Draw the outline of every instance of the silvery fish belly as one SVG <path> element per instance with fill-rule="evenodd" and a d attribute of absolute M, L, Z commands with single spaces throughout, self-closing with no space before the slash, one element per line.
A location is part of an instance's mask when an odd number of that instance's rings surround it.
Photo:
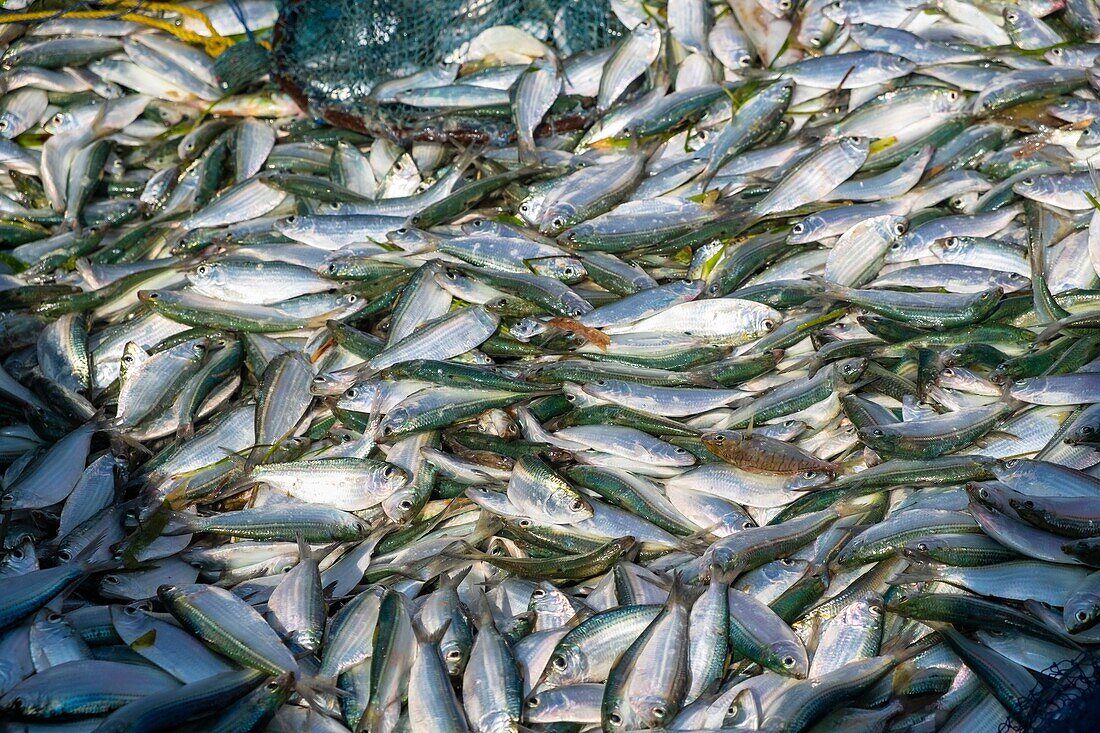
<path fill-rule="evenodd" d="M 387 53 L 417 41 L 429 8 L 250 0 L 75 6 L 0 0 L 0 718 L 15 729 L 525 733 L 663 731 L 1081 731 L 1100 653 L 1100 26 L 1095 1 L 807 0 L 525 2 L 449 17 L 429 62 L 411 53 L 382 78 L 349 61 L 385 34 Z M 305 96 L 288 81 L 289 15 L 323 6 L 359 34 L 359 51 L 339 53 L 357 84 L 350 100 L 319 64 Z M 305 103 L 322 93 L 370 112 L 342 117 Z M 586 43 L 580 12 L 601 12 L 601 45 Z"/>

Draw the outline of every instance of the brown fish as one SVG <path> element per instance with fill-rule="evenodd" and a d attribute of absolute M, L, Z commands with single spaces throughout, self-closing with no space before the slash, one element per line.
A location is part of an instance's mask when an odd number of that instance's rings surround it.
<path fill-rule="evenodd" d="M 708 432 L 701 437 L 708 450 L 723 460 L 744 470 L 756 472 L 785 475 L 811 471 L 821 471 L 835 476 L 839 471 L 837 464 L 819 458 L 798 447 L 770 437 L 735 430 Z"/>

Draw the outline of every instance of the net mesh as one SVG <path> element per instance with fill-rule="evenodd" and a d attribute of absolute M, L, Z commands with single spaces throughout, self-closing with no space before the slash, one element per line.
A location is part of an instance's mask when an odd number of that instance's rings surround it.
<path fill-rule="evenodd" d="M 1024 721 L 1007 720 L 999 733 L 1093 733 L 1100 728 L 1100 652 L 1091 650 L 1082 653 L 1077 658 L 1053 665 L 1044 675 L 1050 682 L 1038 688 L 1025 703 Z"/>
<path fill-rule="evenodd" d="M 274 35 L 273 61 L 276 77 L 283 88 L 314 114 L 334 124 L 378 134 L 414 138 L 435 123 L 425 119 L 431 115 L 396 104 L 376 104 L 367 96 L 374 85 L 442 63 L 463 63 L 471 40 L 489 27 L 512 24 L 555 48 L 562 56 L 607 46 L 624 32 L 611 10 L 609 0 L 433 0 L 427 4 L 418 0 L 284 0 Z"/>

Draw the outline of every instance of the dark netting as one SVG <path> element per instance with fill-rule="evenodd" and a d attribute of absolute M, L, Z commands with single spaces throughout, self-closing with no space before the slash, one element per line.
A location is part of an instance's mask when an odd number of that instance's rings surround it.
<path fill-rule="evenodd" d="M 332 0 L 285 0 L 275 29 L 273 55 L 275 75 L 282 87 L 314 114 L 334 124 L 374 133 L 388 133 L 400 138 L 427 139 L 456 138 L 466 143 L 462 136 L 493 120 L 446 119 L 396 104 L 375 105 L 367 96 L 373 85 L 441 63 L 462 63 L 471 39 L 492 26 L 515 25 L 556 48 L 563 55 L 605 47 L 624 31 L 610 10 L 609 0 Z M 494 137 L 507 137 L 507 131 L 498 131 Z"/>
<path fill-rule="evenodd" d="M 1007 721 L 1002 727 L 1000 733 L 1093 733 L 1100 728 L 1100 651 L 1086 651 L 1074 660 L 1065 661 L 1053 666 L 1048 670 L 1047 677 L 1051 682 L 1036 690 L 1027 702 L 1025 720 L 1021 722 Z"/>

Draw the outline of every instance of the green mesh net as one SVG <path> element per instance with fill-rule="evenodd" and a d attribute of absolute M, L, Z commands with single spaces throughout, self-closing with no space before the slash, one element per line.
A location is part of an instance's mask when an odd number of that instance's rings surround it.
<path fill-rule="evenodd" d="M 404 139 L 476 141 L 478 128 L 498 126 L 487 134 L 497 139 L 507 138 L 506 121 L 437 115 L 396 104 L 376 104 L 367 95 L 376 84 L 442 63 L 462 63 L 471 40 L 488 27 L 513 24 L 556 48 L 562 56 L 607 46 L 624 32 L 611 10 L 609 0 L 341 0 L 285 0 L 275 32 L 273 51 L 274 74 L 282 87 L 316 115 L 333 124 Z M 569 113 L 562 124 L 567 128 Z"/>

